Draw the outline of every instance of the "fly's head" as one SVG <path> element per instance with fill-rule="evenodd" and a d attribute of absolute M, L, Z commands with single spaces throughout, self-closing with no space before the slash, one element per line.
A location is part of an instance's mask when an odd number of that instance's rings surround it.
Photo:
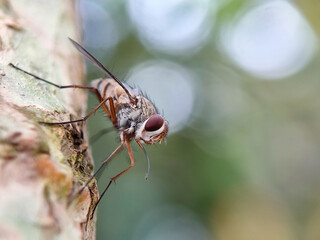
<path fill-rule="evenodd" d="M 139 141 L 143 141 L 145 143 L 149 145 L 151 145 L 157 142 L 161 143 L 161 142 L 166 136 L 168 132 L 168 123 L 162 116 L 158 114 L 154 114 L 142 123 L 142 125 L 137 129 L 135 139 Z"/>

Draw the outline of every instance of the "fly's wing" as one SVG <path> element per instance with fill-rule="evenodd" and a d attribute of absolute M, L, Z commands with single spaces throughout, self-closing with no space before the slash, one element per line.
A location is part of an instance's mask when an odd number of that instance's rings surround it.
<path fill-rule="evenodd" d="M 83 55 L 89 60 L 96 66 L 100 69 L 107 74 L 115 81 L 121 86 L 126 93 L 130 99 L 135 101 L 135 98 L 130 94 L 129 90 L 125 87 L 121 81 L 120 81 L 108 70 L 94 57 L 86 50 L 79 44 L 70 38 L 69 39 L 71 42 L 79 52 Z"/>

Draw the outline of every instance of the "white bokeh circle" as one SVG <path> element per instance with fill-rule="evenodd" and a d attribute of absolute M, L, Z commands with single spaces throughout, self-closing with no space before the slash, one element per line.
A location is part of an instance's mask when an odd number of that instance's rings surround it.
<path fill-rule="evenodd" d="M 314 32 L 300 12 L 289 2 L 282 0 L 276 0 L 274 1 L 269 1 L 247 11 L 222 30 L 221 39 L 222 46 L 226 53 L 238 66 L 256 76 L 267 79 L 278 79 L 286 77 L 296 73 L 306 66 L 313 56 L 317 45 L 317 41 Z"/>
<path fill-rule="evenodd" d="M 172 0 L 168 1 L 158 0 L 128 0 L 128 13 L 138 33 L 140 40 L 147 48 L 151 48 L 172 55 L 189 55 L 200 49 L 204 44 L 208 37 L 213 24 L 212 14 L 209 21 L 210 5 L 210 0 Z"/>

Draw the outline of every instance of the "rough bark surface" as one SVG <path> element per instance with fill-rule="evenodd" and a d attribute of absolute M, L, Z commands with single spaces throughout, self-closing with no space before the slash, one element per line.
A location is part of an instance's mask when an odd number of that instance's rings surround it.
<path fill-rule="evenodd" d="M 12 0 L 8 1 L 0 0 L 0 239 L 95 239 L 95 218 L 90 221 L 90 213 L 93 204 L 97 199 L 96 185 L 94 183 L 79 196 L 74 198 L 81 185 L 85 183 L 93 168 L 93 164 L 87 143 L 83 136 L 85 131 L 82 124 L 71 124 L 56 126 L 39 125 L 38 121 L 52 122 L 57 121 L 66 121 L 84 116 L 86 105 L 86 94 L 85 90 L 58 89 L 24 74 L 8 66 L 10 62 L 34 74 L 60 85 L 79 84 L 84 84 L 84 72 L 82 58 L 68 41 L 67 36 L 79 41 L 78 24 L 75 2 L 71 0 L 56 0 L 52 1 L 42 0 Z"/>

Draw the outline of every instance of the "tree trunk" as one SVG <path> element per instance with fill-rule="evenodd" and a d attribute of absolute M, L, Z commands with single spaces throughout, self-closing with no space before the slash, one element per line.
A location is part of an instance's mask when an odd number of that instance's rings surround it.
<path fill-rule="evenodd" d="M 31 77 L 9 66 L 10 62 L 31 73 L 60 85 L 84 84 L 84 69 L 81 57 L 67 39 L 69 37 L 79 40 L 77 12 L 75 1 L 69 0 L 56 0 L 52 1 L 42 0 L 0 0 L 0 239 L 95 239 L 95 218 L 89 219 L 92 208 L 97 199 L 97 190 L 95 182 L 78 197 L 77 193 L 81 186 L 85 183 L 93 168 L 93 163 L 86 139 L 82 136 L 86 135 L 83 124 L 72 124 L 53 126 L 40 125 L 37 121 L 54 122 L 78 119 L 85 114 L 86 102 L 86 91 L 79 89 L 59 89 Z"/>

